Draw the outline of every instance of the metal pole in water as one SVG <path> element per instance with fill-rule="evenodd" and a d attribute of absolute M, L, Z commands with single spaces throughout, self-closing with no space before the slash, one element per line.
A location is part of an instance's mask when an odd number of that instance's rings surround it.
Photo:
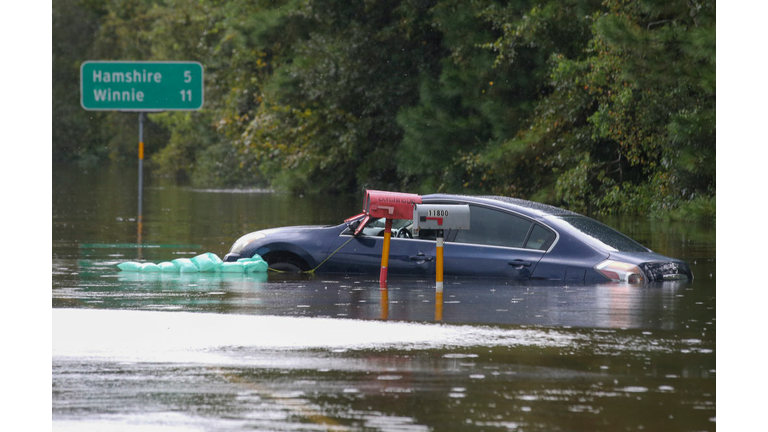
<path fill-rule="evenodd" d="M 138 222 L 137 243 L 141 245 L 142 241 L 143 207 L 142 209 L 143 199 L 143 170 L 144 148 L 143 132 L 144 120 L 144 112 L 139 112 L 139 134 L 138 163 Z M 141 248 L 139 248 L 139 258 L 141 254 Z"/>
<path fill-rule="evenodd" d="M 143 136 L 144 114 L 143 112 L 139 112 L 139 137 L 138 160 L 138 210 L 139 220 L 141 220 L 142 214 L 142 206 L 143 184 L 143 170 L 144 148 Z"/>

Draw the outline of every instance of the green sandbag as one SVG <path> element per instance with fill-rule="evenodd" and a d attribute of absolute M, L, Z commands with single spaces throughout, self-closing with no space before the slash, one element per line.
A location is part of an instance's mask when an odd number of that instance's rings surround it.
<path fill-rule="evenodd" d="M 243 265 L 246 273 L 260 273 L 267 272 L 268 268 L 268 264 L 262 260 L 252 261 L 244 262 Z"/>
<path fill-rule="evenodd" d="M 157 265 L 159 266 L 160 272 L 167 273 L 177 273 L 181 270 L 180 269 L 177 265 L 172 262 L 163 262 Z"/>
<path fill-rule="evenodd" d="M 154 263 L 143 263 L 142 266 L 141 271 L 147 273 L 156 273 L 160 271 L 160 269 L 158 265 Z"/>
<path fill-rule="evenodd" d="M 117 265 L 120 270 L 128 272 L 140 272 L 142 267 L 142 263 L 134 262 L 124 262 Z"/>
<path fill-rule="evenodd" d="M 198 268 L 200 272 L 209 272 L 216 271 L 219 265 L 217 260 L 212 259 L 211 255 L 215 255 L 210 253 L 206 253 L 197 256 L 191 259 L 191 260 Z"/>
<path fill-rule="evenodd" d="M 246 270 L 242 262 L 223 262 L 220 267 L 220 271 L 223 273 L 242 273 Z"/>
<path fill-rule="evenodd" d="M 218 265 L 222 264 L 224 262 L 223 261 L 220 257 L 215 254 L 211 252 L 208 252 L 204 255 L 206 255 L 213 261 Z"/>
<path fill-rule="evenodd" d="M 236 261 L 245 263 L 246 262 L 250 262 L 263 261 L 263 259 L 260 255 L 256 254 L 252 257 L 246 258 L 241 258 Z"/>
<path fill-rule="evenodd" d="M 188 258 L 181 258 L 171 261 L 178 266 L 181 273 L 191 273 L 200 271 L 197 265 L 196 265 Z"/>

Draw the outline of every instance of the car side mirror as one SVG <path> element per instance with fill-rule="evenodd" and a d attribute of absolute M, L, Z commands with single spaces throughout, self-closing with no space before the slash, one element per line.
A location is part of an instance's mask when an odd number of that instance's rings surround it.
<path fill-rule="evenodd" d="M 359 226 L 361 222 L 360 220 L 356 220 L 347 224 L 349 229 L 350 229 L 353 234 L 353 236 L 355 232 Z"/>

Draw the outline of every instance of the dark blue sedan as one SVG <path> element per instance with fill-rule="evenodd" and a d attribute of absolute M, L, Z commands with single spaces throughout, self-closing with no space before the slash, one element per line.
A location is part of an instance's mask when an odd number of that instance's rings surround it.
<path fill-rule="evenodd" d="M 471 230 L 445 230 L 444 273 L 448 276 L 497 277 L 520 280 L 551 280 L 569 283 L 592 283 L 615 282 L 636 283 L 673 280 L 692 280 L 693 276 L 686 262 L 658 254 L 617 231 L 595 220 L 557 207 L 507 197 L 435 194 L 422 196 L 423 204 L 469 204 L 471 217 Z M 353 235 L 363 215 L 334 226 L 300 226 L 269 229 L 253 232 L 238 239 L 225 257 L 225 261 L 234 261 L 257 254 L 267 261 L 271 269 L 296 272 L 314 270 L 318 273 L 334 273 L 379 275 L 384 229 L 383 219 L 369 221 L 357 236 Z M 435 272 L 436 232 L 422 229 L 414 235 L 410 220 L 394 220 L 389 259 L 389 274 L 433 276 Z"/>

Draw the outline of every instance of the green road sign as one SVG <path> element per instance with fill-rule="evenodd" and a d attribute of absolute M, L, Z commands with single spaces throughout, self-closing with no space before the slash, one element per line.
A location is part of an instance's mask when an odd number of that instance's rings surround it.
<path fill-rule="evenodd" d="M 204 100 L 203 67 L 199 62 L 115 61 L 86 61 L 81 66 L 81 106 L 87 110 L 138 111 L 197 110 L 202 108 Z"/>

